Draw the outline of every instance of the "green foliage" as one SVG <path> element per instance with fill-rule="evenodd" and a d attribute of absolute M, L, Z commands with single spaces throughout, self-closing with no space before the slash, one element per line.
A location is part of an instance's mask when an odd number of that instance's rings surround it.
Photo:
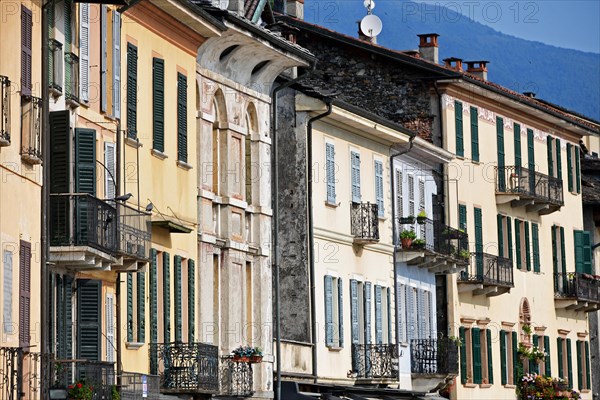
<path fill-rule="evenodd" d="M 93 394 L 93 386 L 87 384 L 85 380 L 78 380 L 72 385 L 68 386 L 68 398 L 71 400 L 92 400 Z"/>
<path fill-rule="evenodd" d="M 416 233 L 410 230 L 403 230 L 400 234 L 400 239 L 408 239 L 415 240 L 416 238 Z"/>

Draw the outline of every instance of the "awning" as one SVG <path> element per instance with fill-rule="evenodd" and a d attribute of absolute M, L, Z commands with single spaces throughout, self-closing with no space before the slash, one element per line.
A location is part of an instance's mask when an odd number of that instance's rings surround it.
<path fill-rule="evenodd" d="M 188 233 L 192 232 L 192 229 L 174 221 L 170 220 L 159 220 L 155 221 L 152 221 L 152 227 L 159 227 L 167 229 L 171 233 Z"/>

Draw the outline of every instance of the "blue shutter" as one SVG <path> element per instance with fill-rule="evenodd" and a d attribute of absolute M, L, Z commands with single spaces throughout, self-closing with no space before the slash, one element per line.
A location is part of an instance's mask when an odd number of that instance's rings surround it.
<path fill-rule="evenodd" d="M 374 288 L 375 292 L 375 326 L 376 340 L 376 344 L 383 344 L 382 310 L 382 287 L 376 284 Z"/>
<path fill-rule="evenodd" d="M 417 291 L 417 311 L 416 315 L 417 321 L 417 333 L 416 337 L 420 339 L 427 339 L 426 332 L 426 318 L 428 318 L 428 315 L 426 315 L 425 304 L 425 294 L 423 290 L 419 288 Z"/>
<path fill-rule="evenodd" d="M 394 343 L 392 339 L 393 331 L 392 327 L 391 308 L 391 289 L 387 287 L 387 315 L 388 327 L 387 325 L 388 332 L 387 336 L 388 340 L 388 344 L 390 344 Z"/>
<path fill-rule="evenodd" d="M 407 338 L 409 343 L 412 340 L 417 338 L 416 333 L 415 315 L 414 311 L 415 305 L 415 298 L 414 294 L 416 289 L 411 286 L 406 286 L 406 304 L 407 314 L 406 320 Z"/>
<path fill-rule="evenodd" d="M 376 200 L 378 207 L 378 215 L 383 218 L 384 215 L 384 194 L 383 171 L 383 164 L 379 161 L 375 161 L 375 182 Z"/>
<path fill-rule="evenodd" d="M 475 107 L 470 107 L 471 131 L 471 145 L 472 161 L 479 161 L 479 151 L 478 128 L 478 109 Z"/>
<path fill-rule="evenodd" d="M 351 173 L 352 195 L 352 203 L 361 203 L 360 174 L 360 155 L 352 150 L 351 155 Z"/>
<path fill-rule="evenodd" d="M 343 283 L 341 278 L 338 278 L 338 321 L 339 343 L 339 347 L 343 347 L 344 339 L 344 335 L 343 312 Z"/>
<path fill-rule="evenodd" d="M 326 338 L 326 346 L 333 346 L 333 289 L 332 284 L 333 278 L 328 275 L 324 277 L 325 306 L 325 316 Z"/>
<path fill-rule="evenodd" d="M 371 344 L 372 340 L 371 339 L 371 312 L 372 284 L 369 282 L 365 282 L 364 287 L 364 311 L 365 325 L 364 323 L 365 331 L 365 344 Z"/>
<path fill-rule="evenodd" d="M 358 293 L 358 282 L 355 280 L 350 280 L 350 286 L 351 308 L 351 336 L 352 344 L 359 344 L 359 316 Z"/>
<path fill-rule="evenodd" d="M 463 118 L 462 120 L 463 104 L 459 101 L 455 101 L 455 120 L 456 142 L 456 155 L 460 157 L 464 157 L 463 128 Z"/>
<path fill-rule="evenodd" d="M 335 185 L 335 150 L 334 145 L 330 143 L 326 143 L 326 170 L 327 192 L 327 203 L 335 204 L 336 200 Z"/>

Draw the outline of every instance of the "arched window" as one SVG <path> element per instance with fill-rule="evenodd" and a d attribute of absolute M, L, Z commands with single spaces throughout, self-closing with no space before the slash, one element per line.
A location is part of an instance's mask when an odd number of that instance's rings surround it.
<path fill-rule="evenodd" d="M 531 339 L 531 329 L 532 331 L 531 322 L 531 317 L 530 306 L 527 298 L 523 298 L 521 301 L 519 317 L 520 326 L 521 330 L 520 337 L 521 335 L 521 342 L 526 343 L 530 343 Z"/>
<path fill-rule="evenodd" d="M 215 118 L 213 124 L 212 147 L 212 182 L 213 192 L 216 194 L 221 194 L 220 175 L 220 169 L 221 163 L 227 158 L 221 159 L 221 155 L 219 150 L 220 134 L 220 126 L 225 124 L 227 121 L 227 110 L 224 96 L 222 91 L 218 89 L 213 99 L 213 109 Z"/>
<path fill-rule="evenodd" d="M 248 204 L 252 204 L 254 200 L 252 193 L 253 191 L 253 184 L 258 185 L 259 176 L 258 171 L 259 173 L 258 167 L 253 156 L 252 147 L 252 137 L 258 132 L 258 125 L 256 111 L 254 104 L 250 103 L 246 112 L 246 125 L 245 152 L 245 171 L 246 201 Z"/>

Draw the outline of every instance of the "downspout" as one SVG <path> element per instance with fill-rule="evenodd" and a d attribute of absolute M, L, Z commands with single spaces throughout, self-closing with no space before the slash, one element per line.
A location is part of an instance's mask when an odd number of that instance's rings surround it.
<path fill-rule="evenodd" d="M 271 186 L 273 203 L 272 206 L 272 215 L 273 224 L 272 237 L 273 249 L 272 253 L 273 259 L 272 265 L 274 285 L 275 309 L 275 329 L 274 329 L 276 344 L 276 362 L 277 368 L 274 398 L 276 400 L 281 400 L 281 347 L 280 324 L 279 262 L 278 233 L 279 233 L 278 212 L 278 206 L 279 202 L 278 197 L 279 190 L 278 181 L 278 177 L 277 126 L 278 121 L 277 106 L 277 96 L 278 92 L 291 86 L 312 73 L 315 69 L 316 64 L 313 63 L 310 70 L 306 70 L 303 74 L 291 80 L 272 89 L 271 93 L 272 103 L 271 128 L 272 148 L 271 161 L 272 169 Z"/>
<path fill-rule="evenodd" d="M 313 189 L 312 158 L 312 131 L 313 123 L 331 114 L 332 112 L 332 100 L 327 98 L 323 100 L 327 106 L 327 111 L 309 119 L 307 125 L 307 172 L 308 180 L 307 197 L 308 219 L 309 253 L 310 272 L 309 270 L 310 289 L 311 321 L 316 321 L 316 315 L 315 272 L 314 242 L 313 227 L 313 199 L 312 195 Z M 314 326 L 311 326 L 312 358 L 312 371 L 314 383 L 317 383 L 318 374 L 317 373 L 317 331 Z"/>

